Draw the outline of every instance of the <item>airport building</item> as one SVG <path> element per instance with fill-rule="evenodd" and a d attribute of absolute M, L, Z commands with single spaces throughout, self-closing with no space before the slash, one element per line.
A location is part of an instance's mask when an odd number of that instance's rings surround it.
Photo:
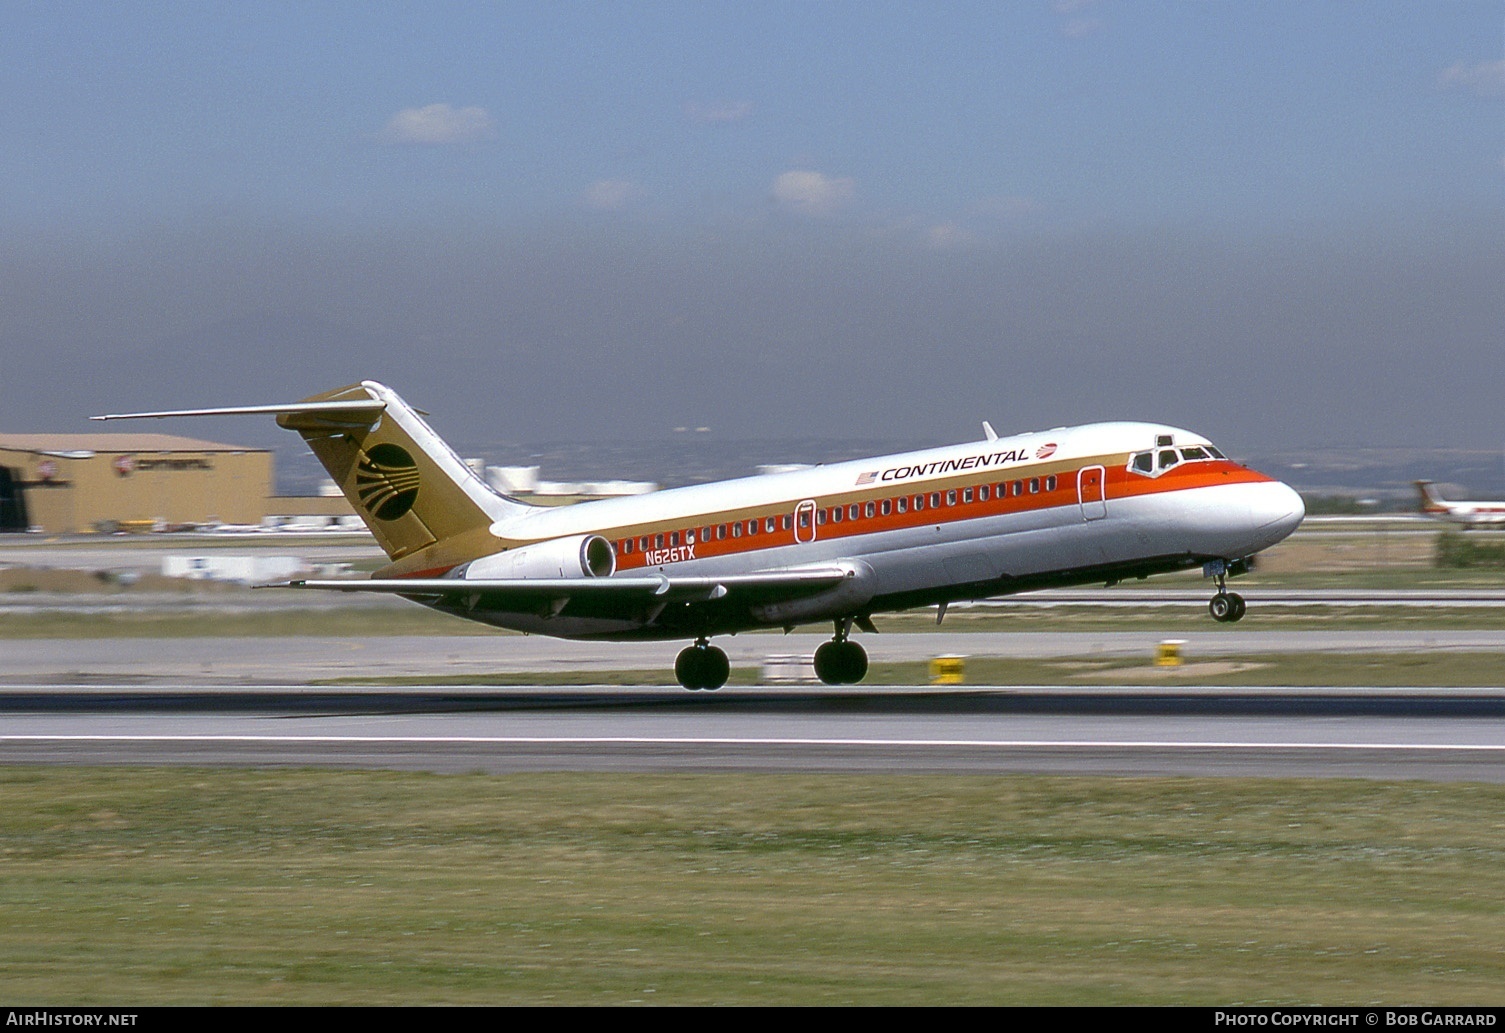
<path fill-rule="evenodd" d="M 164 531 L 220 525 L 254 526 L 283 531 L 364 530 L 364 526 L 342 493 L 328 480 L 317 496 L 274 496 L 273 454 L 270 450 L 156 433 L 38 434 L 0 434 L 0 533 L 35 531 L 52 534 Z M 465 460 L 472 470 L 498 490 L 539 505 L 558 505 L 590 499 L 639 494 L 656 490 L 657 484 L 631 481 L 557 482 L 539 480 L 539 467 L 486 467 L 481 460 Z"/>
<path fill-rule="evenodd" d="M 147 530 L 206 524 L 260 524 L 272 500 L 273 455 L 267 450 L 154 433 L 104 433 L 100 434 L 0 434 L 0 532 L 39 530 L 50 533 L 105 532 L 121 530 Z"/>

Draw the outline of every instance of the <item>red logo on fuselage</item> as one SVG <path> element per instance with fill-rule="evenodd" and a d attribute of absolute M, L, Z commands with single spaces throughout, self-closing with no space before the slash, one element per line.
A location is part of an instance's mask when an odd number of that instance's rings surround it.
<path fill-rule="evenodd" d="M 1058 447 L 1056 443 L 1047 443 L 1039 448 L 1035 454 L 1035 459 L 1045 459 L 1054 454 Z"/>

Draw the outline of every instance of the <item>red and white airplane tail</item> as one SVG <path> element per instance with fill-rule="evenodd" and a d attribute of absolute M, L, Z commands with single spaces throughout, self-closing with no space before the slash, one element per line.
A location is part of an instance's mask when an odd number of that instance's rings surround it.
<path fill-rule="evenodd" d="M 1433 482 L 1424 480 L 1413 482 L 1418 492 L 1421 513 L 1466 527 L 1493 526 L 1505 525 L 1505 502 L 1448 501 L 1442 498 Z"/>

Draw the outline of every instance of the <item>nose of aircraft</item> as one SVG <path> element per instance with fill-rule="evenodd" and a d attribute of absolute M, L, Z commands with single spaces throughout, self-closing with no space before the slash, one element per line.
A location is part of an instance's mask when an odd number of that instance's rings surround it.
<path fill-rule="evenodd" d="M 1299 494 L 1283 482 L 1270 481 L 1254 486 L 1257 490 L 1250 493 L 1249 503 L 1251 524 L 1257 541 L 1256 550 L 1266 548 L 1286 538 L 1300 525 L 1305 515 L 1304 503 Z"/>

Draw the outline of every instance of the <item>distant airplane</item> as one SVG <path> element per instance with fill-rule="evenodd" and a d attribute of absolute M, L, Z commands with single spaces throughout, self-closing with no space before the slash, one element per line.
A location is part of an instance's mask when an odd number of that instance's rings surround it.
<path fill-rule="evenodd" d="M 1290 487 L 1231 461 L 1205 439 L 1184 430 L 1148 423 L 1102 423 L 999 438 L 986 423 L 984 441 L 561 507 L 532 506 L 490 489 L 394 391 L 370 380 L 291 404 L 109 415 L 96 420 L 239 414 L 274 414 L 280 426 L 301 433 L 392 560 L 367 581 L 294 580 L 280 587 L 393 593 L 441 611 L 500 627 L 572 639 L 691 639 L 674 664 L 677 680 L 689 689 L 717 689 L 728 679 L 729 660 L 711 636 L 830 620 L 835 634 L 815 652 L 815 674 L 829 685 L 858 683 L 868 671 L 867 653 L 850 636 L 854 627 L 873 633 L 872 614 L 938 604 L 941 619 L 949 603 L 1046 588 L 1118 581 L 1201 566 L 1218 585 L 1208 610 L 1220 623 L 1240 620 L 1246 602 L 1226 589 L 1226 577 L 1246 572 L 1251 556 L 1285 539 L 1305 517 L 1302 499 Z"/>
<path fill-rule="evenodd" d="M 1463 527 L 1498 526 L 1505 525 L 1505 502 L 1479 502 L 1449 501 L 1441 498 L 1433 482 L 1424 480 L 1414 482 L 1419 494 L 1422 514 L 1457 524 Z"/>

